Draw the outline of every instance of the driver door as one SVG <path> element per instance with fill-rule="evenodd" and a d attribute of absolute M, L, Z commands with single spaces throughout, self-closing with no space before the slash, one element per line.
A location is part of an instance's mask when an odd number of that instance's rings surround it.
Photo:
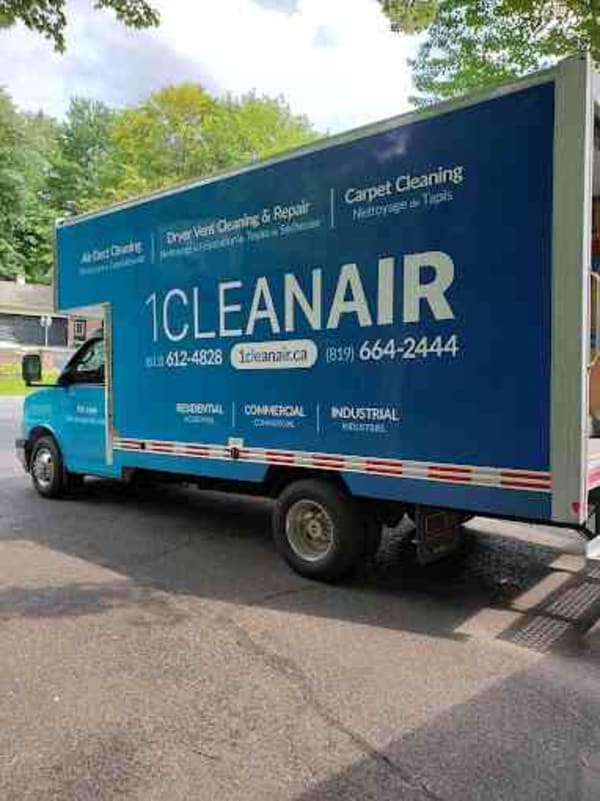
<path fill-rule="evenodd" d="M 106 466 L 105 405 L 105 341 L 99 338 L 90 341 L 83 346 L 66 368 L 60 380 L 65 389 L 64 399 L 65 433 L 64 449 L 67 468 L 76 472 L 87 473 L 102 472 Z"/>

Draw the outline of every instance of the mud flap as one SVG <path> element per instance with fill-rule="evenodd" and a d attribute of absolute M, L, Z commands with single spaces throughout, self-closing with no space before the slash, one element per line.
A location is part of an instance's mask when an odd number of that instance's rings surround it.
<path fill-rule="evenodd" d="M 420 564 L 425 565 L 439 560 L 453 553 L 459 548 L 461 541 L 461 526 L 465 519 L 464 513 L 447 509 L 418 505 L 415 510 L 416 540 L 417 557 Z"/>
<path fill-rule="evenodd" d="M 594 537 L 591 537 L 591 533 L 588 528 L 586 532 L 589 538 L 586 544 L 586 560 L 589 562 L 600 562 L 600 494 L 596 488 L 589 495 L 590 504 L 589 508 L 591 512 L 588 522 L 592 524 Z"/>

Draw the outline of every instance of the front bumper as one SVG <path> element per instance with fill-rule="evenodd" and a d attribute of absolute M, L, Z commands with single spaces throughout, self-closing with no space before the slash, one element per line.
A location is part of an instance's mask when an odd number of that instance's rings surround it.
<path fill-rule="evenodd" d="M 26 446 L 27 440 L 22 438 L 18 438 L 15 442 L 15 446 L 16 454 L 18 460 L 26 472 L 29 472 L 29 468 L 27 458 Z"/>

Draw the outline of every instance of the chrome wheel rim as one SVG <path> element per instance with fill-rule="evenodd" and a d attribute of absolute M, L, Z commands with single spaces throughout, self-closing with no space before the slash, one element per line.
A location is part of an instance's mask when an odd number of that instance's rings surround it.
<path fill-rule="evenodd" d="M 35 455 L 33 466 L 33 474 L 38 485 L 44 490 L 49 489 L 54 479 L 55 465 L 53 455 L 49 449 L 45 448 L 40 448 Z"/>
<path fill-rule="evenodd" d="M 334 522 L 325 507 L 313 500 L 304 499 L 296 502 L 289 508 L 286 518 L 286 537 L 293 552 L 303 560 L 313 562 L 321 560 L 327 556 L 334 546 Z"/>

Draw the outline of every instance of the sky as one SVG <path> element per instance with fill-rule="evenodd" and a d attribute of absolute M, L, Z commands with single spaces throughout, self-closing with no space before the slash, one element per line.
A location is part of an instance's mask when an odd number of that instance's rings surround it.
<path fill-rule="evenodd" d="M 295 113 L 307 115 L 319 131 L 334 133 L 407 111 L 412 88 L 407 58 L 415 54 L 416 40 L 393 33 L 376 0 L 151 0 L 162 16 L 159 29 L 135 32 L 118 23 L 111 12 L 93 9 L 92 0 L 68 0 L 67 54 L 56 53 L 49 41 L 19 25 L 0 31 L 0 82 L 22 110 L 43 111 L 57 117 L 63 117 L 71 96 L 88 96 L 116 107 L 138 102 L 163 85 L 185 81 L 198 81 L 213 95 L 239 95 L 252 90 L 270 96 L 283 95 Z"/>

